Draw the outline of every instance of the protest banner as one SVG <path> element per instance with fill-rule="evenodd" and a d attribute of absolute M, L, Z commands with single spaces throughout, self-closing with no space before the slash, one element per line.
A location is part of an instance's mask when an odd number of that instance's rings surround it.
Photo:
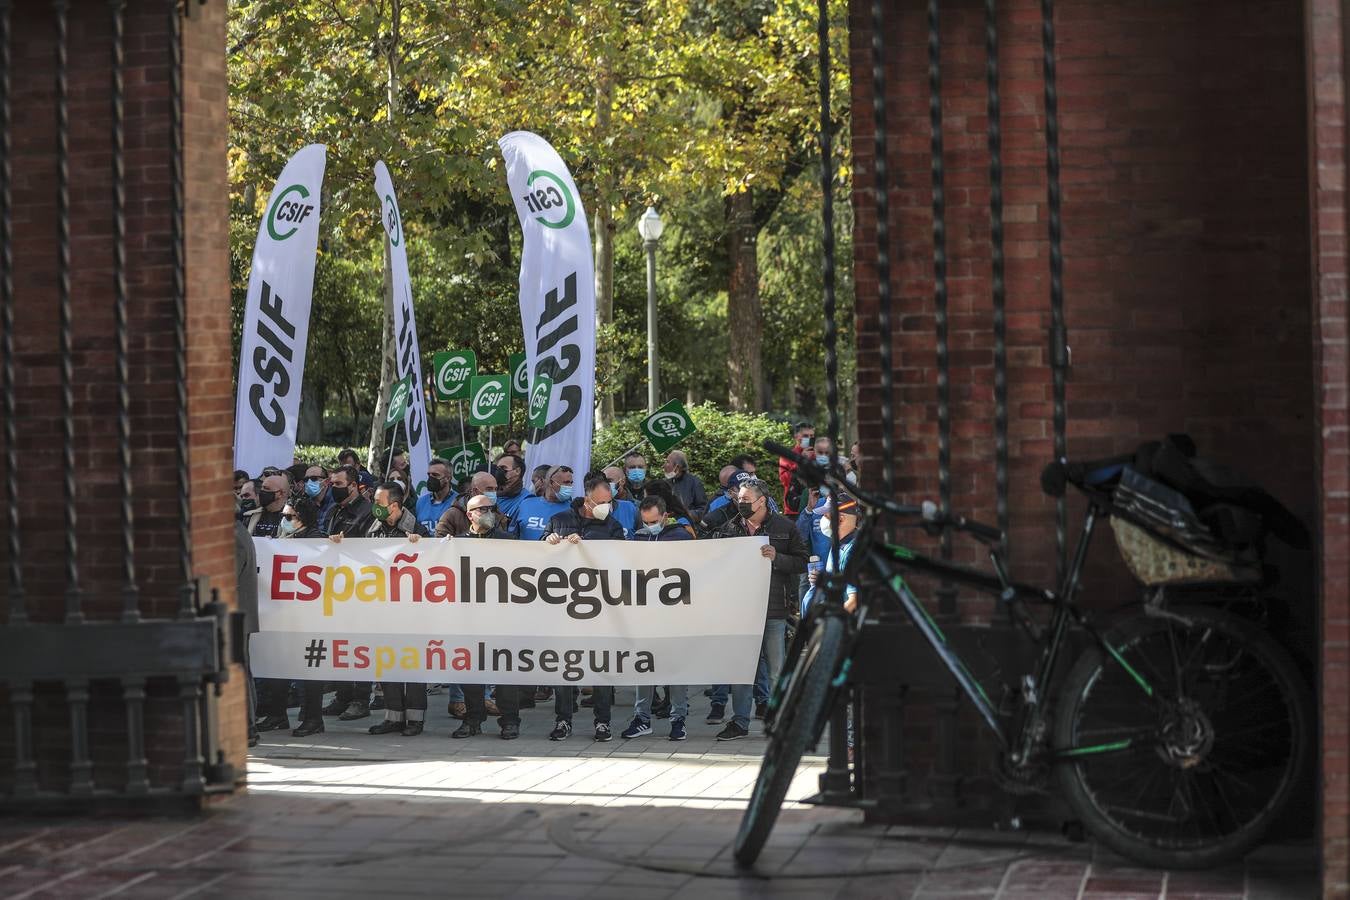
<path fill-rule="evenodd" d="M 278 179 L 259 227 L 249 274 L 239 358 L 234 455 L 234 467 L 257 477 L 265 466 L 288 466 L 294 454 L 306 354 L 320 215 L 320 199 L 326 152 L 324 145 L 314 144 L 302 148 L 289 160 Z"/>
<path fill-rule="evenodd" d="M 519 283 L 520 308 L 530 384 L 540 375 L 548 375 L 556 383 L 548 421 L 536 434 L 528 449 L 527 469 L 541 463 L 568 465 L 576 472 L 588 471 L 592 449 L 595 373 L 595 315 L 594 268 L 588 220 L 573 178 L 557 152 L 540 136 L 519 130 L 502 137 L 499 142 L 523 237 Z"/>
<path fill-rule="evenodd" d="M 251 666 L 255 676 L 291 679 L 598 685 L 751 683 L 760 654 L 771 565 L 761 554 L 763 536 L 700 542 L 584 542 L 580 544 L 452 539 L 331 541 L 319 539 L 256 539 L 260 632 L 250 639 Z"/>

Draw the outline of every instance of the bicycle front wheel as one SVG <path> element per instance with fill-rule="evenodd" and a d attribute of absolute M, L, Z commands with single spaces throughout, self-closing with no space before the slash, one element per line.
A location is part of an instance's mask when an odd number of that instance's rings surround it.
<path fill-rule="evenodd" d="M 1255 846 L 1289 801 L 1311 758 L 1312 714 L 1311 695 L 1288 655 L 1268 636 L 1244 620 L 1210 607 L 1190 607 L 1126 620 L 1104 636 L 1109 652 L 1094 646 L 1077 661 L 1065 680 L 1053 733 L 1060 761 L 1058 773 L 1065 796 L 1089 832 L 1121 855 L 1150 866 L 1200 869 L 1236 859 Z"/>
<path fill-rule="evenodd" d="M 823 726 L 833 682 L 842 664 L 845 647 L 845 622 L 840 616 L 828 615 L 819 620 L 804 641 L 799 657 L 787 661 L 791 669 L 778 682 L 775 692 L 776 710 L 765 756 L 735 841 L 734 855 L 738 864 L 749 867 L 758 857 L 776 820 L 799 763 L 807 748 L 815 743 Z"/>

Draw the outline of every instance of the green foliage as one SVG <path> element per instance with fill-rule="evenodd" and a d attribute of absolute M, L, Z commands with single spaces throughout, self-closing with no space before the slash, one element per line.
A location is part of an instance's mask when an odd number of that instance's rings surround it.
<path fill-rule="evenodd" d="M 777 460 L 763 448 L 763 441 L 768 438 L 787 444 L 791 439 L 791 429 L 788 423 L 760 414 L 724 412 L 708 402 L 687 408 L 698 430 L 676 448 L 685 453 L 691 470 L 711 493 L 717 490 L 719 470 L 738 454 L 750 454 L 757 459 L 760 476 L 768 485 L 774 497 L 781 501 L 781 487 L 777 480 Z M 640 438 L 639 426 L 646 413 L 637 413 L 619 419 L 610 427 L 597 431 L 594 438 L 592 465 L 598 468 L 606 465 L 640 442 L 639 450 L 646 455 L 649 473 L 659 474 L 662 462 L 648 443 Z"/>
<path fill-rule="evenodd" d="M 348 447 L 321 445 L 297 445 L 294 452 L 296 459 L 309 465 L 321 465 L 331 469 L 338 465 L 338 454 L 344 449 L 354 449 L 358 454 L 358 458 L 364 458 L 367 451 L 366 446 Z"/>

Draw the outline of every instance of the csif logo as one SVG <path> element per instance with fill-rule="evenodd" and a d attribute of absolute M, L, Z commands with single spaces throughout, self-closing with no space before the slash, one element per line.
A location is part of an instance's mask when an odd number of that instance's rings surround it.
<path fill-rule="evenodd" d="M 395 247 L 400 245 L 402 238 L 400 218 L 397 206 L 392 195 L 385 195 L 384 221 L 391 245 Z"/>
<path fill-rule="evenodd" d="M 543 381 L 536 382 L 535 388 L 530 397 L 528 414 L 530 419 L 534 420 L 545 414 L 549 397 L 549 385 Z"/>
<path fill-rule="evenodd" d="M 444 361 L 437 372 L 437 388 L 444 394 L 455 394 L 471 375 L 473 366 L 466 356 L 459 354 L 453 354 Z"/>
<path fill-rule="evenodd" d="M 536 221 L 549 228 L 564 229 L 573 222 L 576 211 L 576 204 L 571 192 L 564 181 L 552 172 L 541 169 L 530 173 L 527 180 L 528 190 L 523 199 L 530 212 L 537 213 Z M 536 180 L 539 184 L 536 188 Z"/>
<path fill-rule="evenodd" d="M 474 395 L 471 402 L 471 413 L 476 418 L 490 418 L 506 400 L 506 392 L 498 382 L 484 382 Z"/>
<path fill-rule="evenodd" d="M 454 479 L 458 482 L 468 478 L 477 459 L 476 454 L 467 448 L 463 448 L 450 461 L 450 466 Z"/>
<path fill-rule="evenodd" d="M 301 184 L 294 184 L 281 191 L 267 213 L 266 222 L 267 233 L 273 240 L 284 241 L 294 234 L 305 220 L 315 209 L 315 204 L 305 202 L 310 196 L 309 191 Z M 278 222 L 291 225 L 289 230 L 278 232 L 277 227 Z"/>
<path fill-rule="evenodd" d="M 647 424 L 647 429 L 652 435 L 657 437 L 672 438 L 681 436 L 689 429 L 688 421 L 677 412 L 667 412 L 659 412 L 651 417 Z"/>

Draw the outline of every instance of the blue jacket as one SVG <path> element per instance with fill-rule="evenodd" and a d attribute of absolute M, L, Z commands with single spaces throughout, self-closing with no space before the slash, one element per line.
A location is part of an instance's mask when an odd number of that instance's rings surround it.
<path fill-rule="evenodd" d="M 569 504 L 565 501 L 549 501 L 542 497 L 531 495 L 520 502 L 511 523 L 511 530 L 522 540 L 541 540 L 547 531 L 550 520 L 559 513 L 569 509 Z"/>
<path fill-rule="evenodd" d="M 636 529 L 638 508 L 636 504 L 630 500 L 616 499 L 614 503 L 612 517 L 618 520 L 624 528 L 627 535 L 631 536 Z"/>
<path fill-rule="evenodd" d="M 436 502 L 431 492 L 424 492 L 418 499 L 416 505 L 416 515 L 419 522 L 431 534 L 435 533 L 437 524 L 445 512 L 453 505 L 456 495 L 455 491 L 450 491 L 444 501 Z"/>

